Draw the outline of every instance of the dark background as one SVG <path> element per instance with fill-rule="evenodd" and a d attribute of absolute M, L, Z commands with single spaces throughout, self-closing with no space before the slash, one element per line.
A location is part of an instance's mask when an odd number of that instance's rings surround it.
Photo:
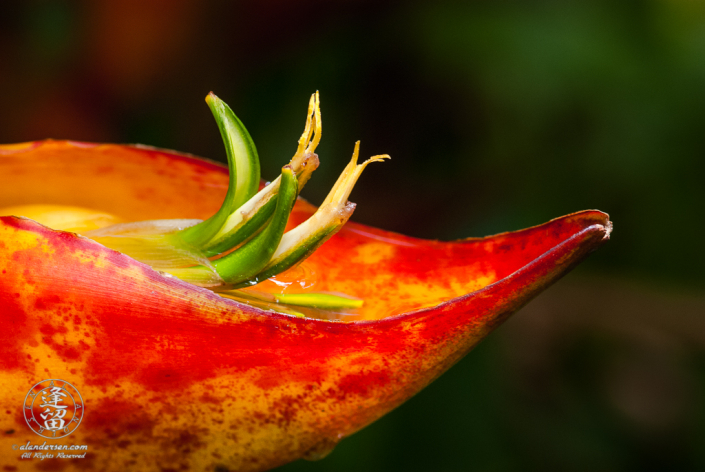
<path fill-rule="evenodd" d="M 203 99 L 211 89 L 229 103 L 251 132 L 261 156 L 264 178 L 273 178 L 292 155 L 302 129 L 309 94 L 320 89 L 324 122 L 320 167 L 303 193 L 312 203 L 320 203 L 349 158 L 356 140 L 361 139 L 363 157 L 388 152 L 393 160 L 369 167 L 350 198 L 359 204 L 353 220 L 418 237 L 448 239 L 484 235 L 531 226 L 574 211 L 595 208 L 608 212 L 616 225 L 611 241 L 574 272 L 533 302 L 440 379 L 397 410 L 342 443 L 324 461 L 291 463 L 280 470 L 497 470 L 705 470 L 705 252 L 703 248 L 705 190 L 705 3 L 692 0 L 456 1 L 278 0 L 241 2 L 192 0 L 1 1 L 0 6 L 0 143 L 49 138 L 150 144 L 224 161 L 219 134 Z"/>

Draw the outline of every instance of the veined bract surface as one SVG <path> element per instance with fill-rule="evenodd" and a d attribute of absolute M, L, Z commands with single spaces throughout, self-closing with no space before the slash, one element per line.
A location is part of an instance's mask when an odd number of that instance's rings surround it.
<path fill-rule="evenodd" d="M 518 232 L 452 242 L 425 241 L 349 223 L 300 266 L 279 277 L 279 284 L 263 283 L 266 290 L 344 293 L 366 301 L 352 321 L 329 321 L 296 317 L 259 310 L 154 271 L 147 266 L 88 239 L 13 216 L 0 217 L 0 409 L 1 415 L 0 463 L 18 470 L 33 470 L 41 462 L 23 459 L 14 444 L 88 444 L 86 459 L 62 461 L 63 470 L 265 470 L 301 457 L 314 458 L 330 450 L 335 444 L 405 401 L 451 366 L 499 324 L 607 240 L 612 227 L 605 213 L 585 210 Z M 168 218 L 208 218 L 219 206 L 228 187 L 227 168 L 202 160 L 152 148 L 47 141 L 0 147 L 0 207 L 38 203 L 68 205 L 100 210 L 126 221 Z M 63 379 L 79 389 L 86 405 L 82 423 L 70 436 L 48 441 L 29 430 L 23 415 L 23 399 L 32 385 L 44 379 Z M 311 215 L 315 207 L 299 199 L 288 223 L 293 226 Z"/>

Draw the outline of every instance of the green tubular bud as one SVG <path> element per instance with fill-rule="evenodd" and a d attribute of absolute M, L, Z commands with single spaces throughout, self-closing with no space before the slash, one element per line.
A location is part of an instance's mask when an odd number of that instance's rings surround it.
<path fill-rule="evenodd" d="M 227 251 L 245 241 L 261 229 L 274 211 L 281 180 L 281 176 L 277 178 L 229 215 L 221 227 L 210 241 L 205 242 L 200 246 L 206 255 L 210 257 Z M 305 128 L 299 140 L 296 152 L 289 164 L 298 180 L 298 193 L 302 190 L 314 170 L 318 167 L 319 163 L 315 150 L 321 138 L 322 126 L 319 95 L 315 92 L 310 99 L 307 114 Z"/>
<path fill-rule="evenodd" d="M 299 263 L 309 256 L 321 245 L 344 225 L 354 211 L 355 205 L 347 201 L 349 195 L 364 169 L 370 163 L 388 159 L 389 155 L 374 156 L 361 164 L 357 164 L 359 152 L 359 142 L 357 142 L 352 158 L 323 203 L 313 215 L 303 223 L 285 234 L 270 261 L 262 271 L 236 285 L 236 288 L 257 284 L 270 277 L 282 272 Z"/>
<path fill-rule="evenodd" d="M 281 176 L 274 180 L 228 217 L 218 233 L 208 242 L 202 246 L 203 253 L 210 257 L 225 252 L 245 241 L 261 229 L 274 212 L 278 196 Z M 289 164 L 297 177 L 298 185 L 297 193 L 300 192 L 313 171 L 318 167 L 319 161 L 316 154 L 308 153 L 299 157 L 295 156 Z"/>
<path fill-rule="evenodd" d="M 276 207 L 274 213 L 267 227 L 245 244 L 231 253 L 219 259 L 212 261 L 213 266 L 226 284 L 237 284 L 253 276 L 262 270 L 268 263 L 280 242 L 296 197 L 298 186 L 296 177 L 290 166 L 285 166 L 282 170 L 281 180 Z"/>
<path fill-rule="evenodd" d="M 220 290 L 216 293 L 222 296 L 263 309 L 271 311 L 293 315 L 299 317 L 306 316 L 325 319 L 333 313 L 340 315 L 350 314 L 348 310 L 354 310 L 363 306 L 364 300 L 342 295 L 338 295 L 326 293 L 319 293 L 275 294 L 265 292 L 246 290 L 230 290 Z M 300 307 L 305 313 L 293 310 L 291 306 Z"/>
<path fill-rule="evenodd" d="M 218 235 L 204 246 L 203 251 L 209 258 L 225 252 L 245 241 L 264 227 L 274 212 L 278 200 L 277 195 L 271 196 L 252 210 L 248 212 L 242 208 L 237 210 L 229 219 L 236 219 L 232 217 L 235 217 L 239 220 L 234 227 L 228 231 Z"/>
<path fill-rule="evenodd" d="M 293 244 L 289 250 L 273 257 L 271 262 L 259 273 L 253 277 L 235 286 L 235 288 L 241 288 L 258 284 L 269 278 L 281 273 L 306 259 L 341 228 L 347 221 L 354 211 L 355 204 L 349 202 L 346 206 L 340 213 L 338 219 L 326 226 L 299 239 Z"/>
<path fill-rule="evenodd" d="M 206 99 L 218 126 L 225 146 L 229 169 L 229 187 L 223 203 L 217 213 L 207 220 L 195 226 L 181 232 L 181 237 L 188 243 L 199 248 L 215 236 L 232 213 L 255 195 L 259 187 L 260 175 L 260 165 L 255 145 L 245 127 L 228 106 L 211 92 Z"/>
<path fill-rule="evenodd" d="M 142 262 L 161 270 L 207 265 L 207 257 L 215 255 L 212 251 L 204 251 L 203 244 L 215 236 L 232 213 L 255 195 L 259 186 L 260 168 L 256 149 L 248 132 L 229 107 L 211 92 L 206 99 L 218 126 L 225 145 L 229 169 L 229 184 L 227 194 L 218 212 L 206 221 L 194 220 L 156 220 L 115 225 L 86 233 L 85 235 L 115 250 L 125 253 Z M 221 252 L 229 250 L 241 241 L 225 248 Z"/>
<path fill-rule="evenodd" d="M 217 292 L 220 296 L 253 306 L 264 310 L 278 313 L 282 313 L 301 318 L 306 316 L 302 313 L 281 305 L 272 297 L 267 294 L 252 294 L 247 292 L 235 290 Z"/>
<path fill-rule="evenodd" d="M 354 309 L 362 307 L 365 302 L 361 299 L 357 299 L 325 293 L 300 293 L 296 294 L 287 294 L 273 295 L 276 300 L 280 303 L 291 305 L 333 310 L 340 309 Z"/>

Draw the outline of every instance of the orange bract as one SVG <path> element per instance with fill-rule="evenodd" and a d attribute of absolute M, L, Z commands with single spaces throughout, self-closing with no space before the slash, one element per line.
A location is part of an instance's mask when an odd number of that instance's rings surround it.
<path fill-rule="evenodd" d="M 90 453 L 81 465 L 99 470 L 158 470 L 162 468 L 264 470 L 304 456 L 314 457 L 408 399 L 458 360 L 497 325 L 608 239 L 611 225 L 606 214 L 587 210 L 518 232 L 448 243 L 425 241 L 350 223 L 300 266 L 263 285 L 265 290 L 340 292 L 366 300 L 356 319 L 368 321 L 336 322 L 295 318 L 251 308 L 160 273 L 130 258 L 74 234 L 51 230 L 26 219 L 9 216 L 0 219 L 0 322 L 12 328 L 0 332 L 0 407 L 13 413 L 3 418 L 1 448 L 41 439 L 28 429 L 21 414 L 21 398 L 31 386 L 46 378 L 62 378 L 80 389 L 87 406 L 81 427 L 59 443 L 89 444 Z M 0 207 L 34 203 L 75 205 L 105 211 L 128 221 L 161 218 L 206 218 L 218 208 L 227 188 L 227 170 L 216 164 L 156 149 L 50 141 L 0 149 L 0 178 L 11 184 L 0 188 Z M 289 224 L 301 223 L 315 208 L 299 200 Z M 18 455 L 3 454 L 3 464 L 25 468 Z"/>

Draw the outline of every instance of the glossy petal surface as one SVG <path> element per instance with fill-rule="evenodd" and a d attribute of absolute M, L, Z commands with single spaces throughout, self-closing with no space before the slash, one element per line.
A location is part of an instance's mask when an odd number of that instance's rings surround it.
<path fill-rule="evenodd" d="M 64 378 L 78 388 L 86 402 L 85 419 L 76 432 L 56 444 L 89 444 L 87 458 L 66 464 L 67 469 L 134 470 L 264 470 L 307 455 L 313 457 L 405 401 L 457 361 L 496 326 L 606 240 L 611 227 L 606 214 L 588 210 L 519 232 L 449 243 L 414 239 L 350 223 L 301 266 L 280 277 L 287 293 L 307 290 L 341 292 L 366 300 L 358 321 L 335 322 L 298 318 L 256 310 L 156 272 L 140 263 L 75 234 L 52 230 L 20 217 L 0 218 L 0 322 L 0 412 L 4 413 L 0 446 L 2 465 L 28 469 L 38 463 L 19 460 L 11 445 L 44 441 L 26 427 L 20 406 L 28 389 L 41 379 Z M 56 203 L 100 209 L 128 220 L 155 218 L 206 218 L 218 208 L 227 188 L 227 170 L 215 164 L 152 149 L 46 141 L 0 150 L 0 178 L 14 184 L 0 188 L 0 206 L 34 203 Z M 293 224 L 310 215 L 314 207 L 300 200 L 291 218 Z M 268 282 L 270 290 L 283 290 L 278 285 Z"/>

